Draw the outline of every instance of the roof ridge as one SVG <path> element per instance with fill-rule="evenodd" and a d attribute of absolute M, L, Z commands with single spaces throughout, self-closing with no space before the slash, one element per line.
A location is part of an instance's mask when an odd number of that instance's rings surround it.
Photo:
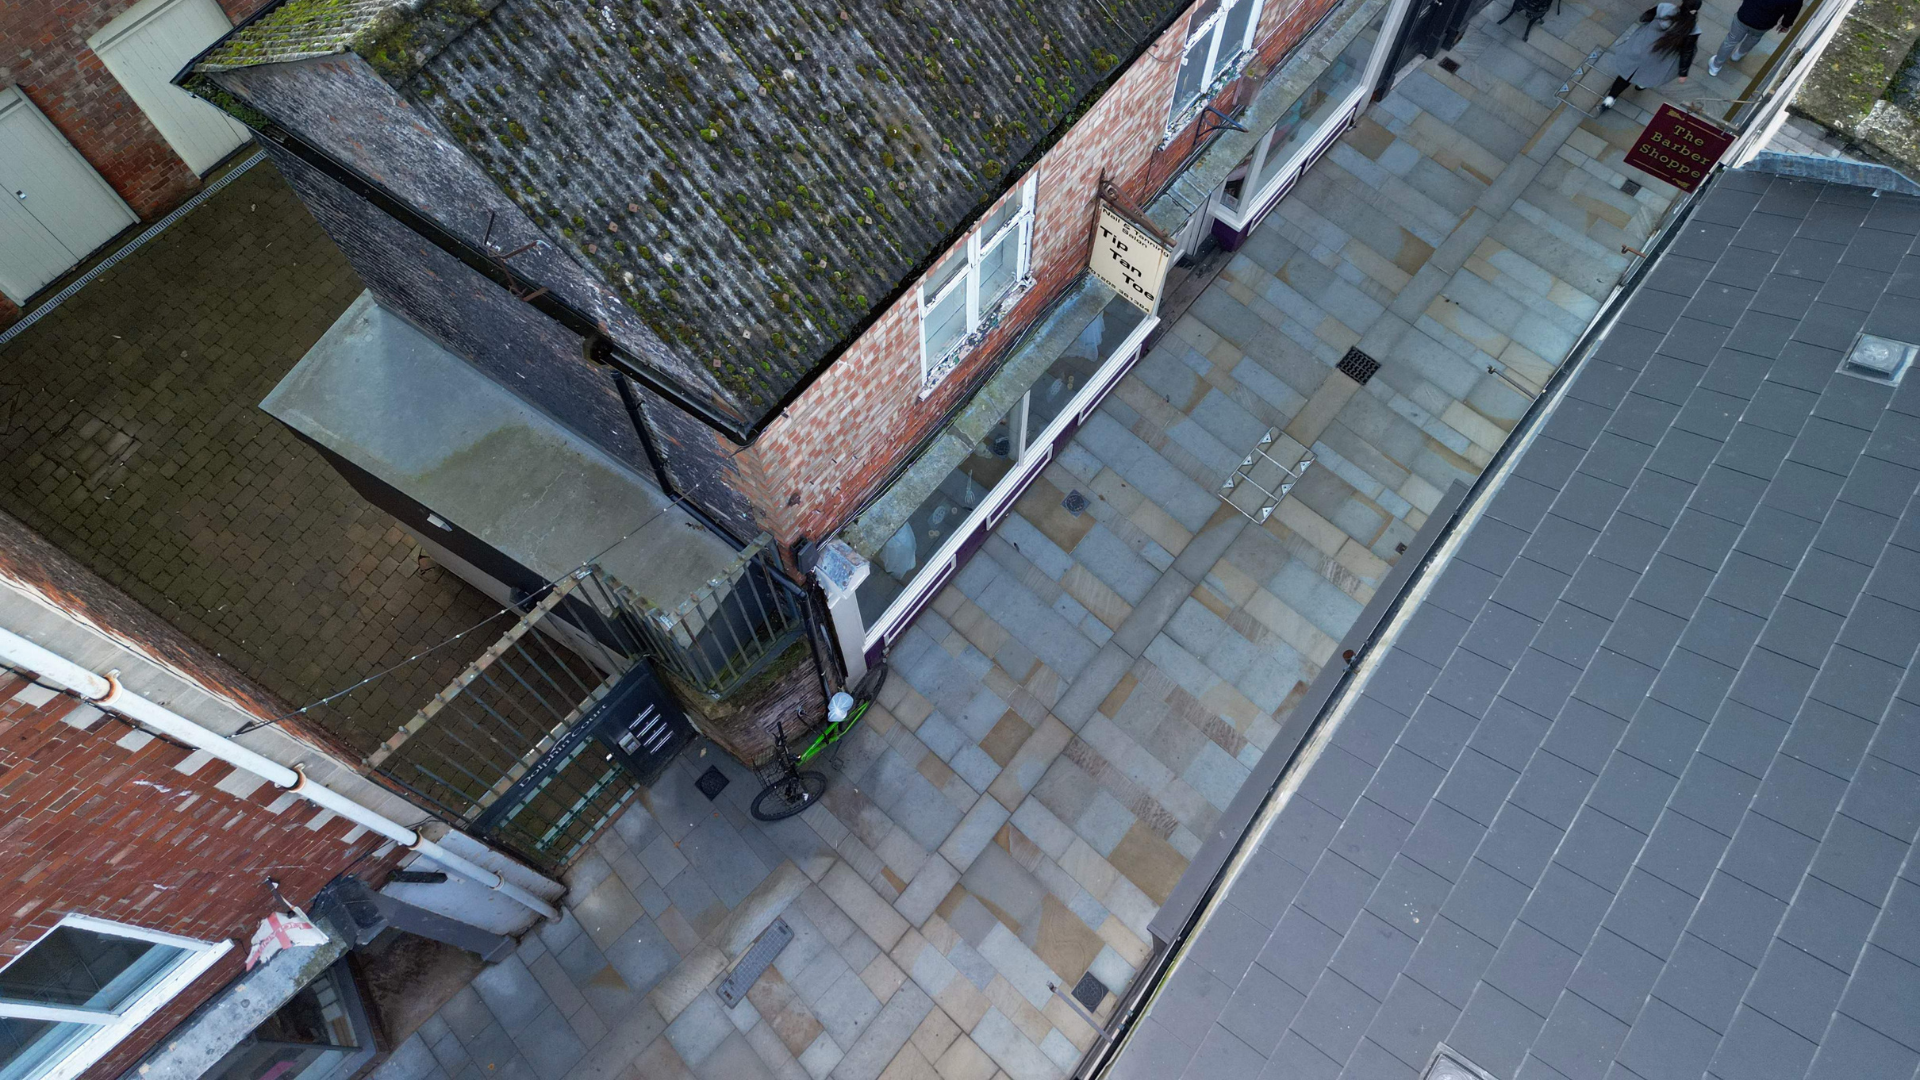
<path fill-rule="evenodd" d="M 238 28 L 196 63 L 195 72 L 210 73 L 340 54 L 350 50 L 360 55 L 388 82 L 396 85 L 417 71 L 455 37 L 497 8 L 501 0 L 284 0 Z"/>

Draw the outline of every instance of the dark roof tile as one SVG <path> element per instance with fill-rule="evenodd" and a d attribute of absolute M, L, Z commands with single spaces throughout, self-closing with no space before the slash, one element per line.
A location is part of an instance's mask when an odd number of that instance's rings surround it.
<path fill-rule="evenodd" d="M 1783 719 L 1789 719 L 1796 713 L 1819 672 L 1815 667 L 1760 647 L 1753 650 L 1742 667 L 1730 694 L 1731 700 L 1777 714 Z"/>
<path fill-rule="evenodd" d="M 1296 1032 L 1290 1031 L 1284 1036 L 1261 1075 L 1261 1080 L 1337 1080 L 1341 1071 L 1341 1064 L 1313 1046 Z"/>
<path fill-rule="evenodd" d="M 1835 645 L 1829 654 L 1809 695 L 1813 699 L 1833 705 L 1866 719 L 1877 720 L 1886 708 L 1904 672 L 1903 668 L 1842 645 Z"/>
<path fill-rule="evenodd" d="M 1881 948 L 1870 945 L 1864 952 L 1840 1004 L 1839 1011 L 1910 1047 L 1920 1047 L 1920 1009 L 1914 1008 L 1914 1002 L 1920 1002 L 1920 967 Z"/>
<path fill-rule="evenodd" d="M 1652 997 L 1636 1021 L 1620 1053 L 1619 1060 L 1647 1080 L 1695 1080 L 1702 1076 L 1719 1043 L 1719 1034 L 1661 999 Z"/>
<path fill-rule="evenodd" d="M 1754 967 L 1691 934 L 1683 934 L 1656 983 L 1653 992 L 1656 998 L 1667 1003 L 1716 1032 L 1725 1033 L 1755 970 Z"/>
<path fill-rule="evenodd" d="M 1791 902 L 1802 877 L 1810 864 L 1819 841 L 1758 812 L 1747 814 L 1718 868 L 1784 902 Z M 1764 787 L 1756 806 L 1766 798 L 1768 788 Z M 1769 786 L 1777 774 L 1770 773 Z"/>
<path fill-rule="evenodd" d="M 1182 1076 L 1191 1080 L 1211 1080 L 1218 1077 L 1255 1075 L 1267 1063 L 1264 1056 L 1226 1028 L 1216 1025 L 1207 1034 Z"/>
<path fill-rule="evenodd" d="M 1234 1034 L 1263 1058 L 1269 1057 L 1305 1000 L 1305 995 L 1265 969 L 1256 965 L 1250 969 L 1235 991 L 1232 1001 L 1221 1011 L 1218 1026 Z M 1214 1073 L 1210 1076 L 1234 1075 L 1227 1073 Z"/>
<path fill-rule="evenodd" d="M 1449 1046 L 1460 1051 L 1481 1068 L 1499 1075 L 1513 1075 L 1544 1024 L 1544 1018 L 1484 981 L 1475 991 L 1448 1039 Z"/>
<path fill-rule="evenodd" d="M 1639 577 L 1635 571 L 1600 558 L 1590 557 L 1582 563 L 1561 594 L 1561 599 L 1608 619 L 1616 619 Z"/>
<path fill-rule="evenodd" d="M 1743 663 L 1749 650 L 1763 631 L 1765 620 L 1707 596 L 1688 621 L 1680 642 L 1683 647 L 1723 664 L 1736 667 Z"/>
<path fill-rule="evenodd" d="M 1460 647 L 1473 654 L 1510 669 L 1518 660 L 1541 627 L 1539 620 L 1496 602 L 1487 605 L 1472 623 L 1470 632 L 1464 635 Z"/>
<path fill-rule="evenodd" d="M 1457 759 L 1435 797 L 1437 802 L 1459 811 L 1484 826 L 1490 826 L 1519 775 L 1517 771 L 1470 748 Z"/>
<path fill-rule="evenodd" d="M 1413 822 L 1369 799 L 1363 797 L 1349 813 L 1330 845 L 1330 849 L 1360 867 L 1375 878 L 1383 875 L 1413 827 Z"/>
<path fill-rule="evenodd" d="M 1282 979 L 1304 995 L 1311 989 L 1339 945 L 1341 935 L 1296 906 L 1284 915 L 1255 960 L 1256 964 Z"/>
<path fill-rule="evenodd" d="M 1444 903 L 1451 886 L 1448 880 L 1403 853 L 1396 858 L 1363 908 L 1417 941 L 1428 929 Z"/>
<path fill-rule="evenodd" d="M 1896 837 L 1911 838 L 1920 833 L 1920 775 L 1878 757 L 1868 757 L 1854 774 L 1842 805 L 1848 817 Z"/>
<path fill-rule="evenodd" d="M 1615 1018 L 1629 1023 L 1638 1016 L 1662 966 L 1663 959 L 1604 926 L 1586 949 L 1568 984 L 1568 989 L 1600 1007 Z"/>
<path fill-rule="evenodd" d="M 1387 921 L 1367 911 L 1362 911 L 1328 964 L 1329 971 L 1337 972 L 1374 999 L 1383 1001 L 1412 954 L 1419 941 Z"/>
<path fill-rule="evenodd" d="M 1754 1080 L 1800 1080 L 1817 1049 L 1815 1044 L 1797 1035 L 1749 1007 L 1743 1007 L 1710 1065 L 1715 1075 Z"/>
<path fill-rule="evenodd" d="M 1536 531 L 1522 555 L 1506 572 L 1491 596 L 1494 600 L 1537 621 L 1545 618 L 1570 576 L 1570 569 L 1552 567 L 1527 557 L 1524 553 L 1539 541 L 1540 533 Z M 1568 522 L 1570 532 L 1580 536 L 1589 531 Z"/>
<path fill-rule="evenodd" d="M 1844 989 L 1852 963 L 1844 971 L 1784 941 L 1776 939 L 1746 995 L 1747 1005 L 1813 1043 L 1817 1043 L 1825 1032 Z"/>
<path fill-rule="evenodd" d="M 1417 822 L 1404 847 L 1404 853 L 1424 867 L 1450 881 L 1457 881 L 1467 867 L 1472 854 L 1485 834 L 1487 826 L 1436 799 Z"/>
<path fill-rule="evenodd" d="M 1568 831 L 1563 845 L 1554 860 L 1597 884 L 1608 887 L 1624 879 L 1646 839 L 1646 835 L 1588 806 L 1582 811 Z"/>
<path fill-rule="evenodd" d="M 1368 1040 L 1383 1048 L 1402 1064 L 1424 1069 L 1438 1043 L 1450 1032 L 1461 1010 L 1408 976 L 1402 976 L 1393 986 L 1365 1035 Z"/>
<path fill-rule="evenodd" d="M 1716 872 L 1690 926 L 1692 932 L 1756 967 L 1761 961 L 1785 910 L 1784 903 L 1749 884 L 1722 872 Z"/>
<path fill-rule="evenodd" d="M 1330 850 L 1319 861 L 1303 886 L 1296 901 L 1296 906 L 1322 923 L 1345 933 L 1377 882 L 1378 877 Z"/>
<path fill-rule="evenodd" d="M 1865 1077 L 1908 1077 L 1920 1064 L 1920 1051 L 1900 1044 L 1877 1031 L 1841 1013 L 1834 1017 L 1805 1076 L 1805 1080 L 1858 1080 Z"/>
<path fill-rule="evenodd" d="M 1445 777 L 1446 770 L 1403 746 L 1395 746 L 1388 754 L 1366 792 L 1363 802 L 1381 806 L 1387 811 L 1410 823 L 1418 820 Z"/>
<path fill-rule="evenodd" d="M 1730 843 L 1728 837 L 1676 811 L 1669 810 L 1661 814 L 1636 862 L 1637 868 L 1695 897 L 1703 894 L 1718 862 Z"/>
<path fill-rule="evenodd" d="M 1762 775 L 1786 736 L 1790 726 L 1788 721 L 1735 701 L 1729 701 L 1716 713 L 1700 748 L 1700 753 L 1751 775 Z"/>
<path fill-rule="evenodd" d="M 1638 830 L 1649 833 L 1655 828 L 1665 801 L 1677 784 L 1677 777 L 1659 769 L 1628 752 L 1614 754 L 1597 780 L 1588 799 L 1589 805 Z M 1629 739 L 1633 739 L 1636 731 L 1682 725 L 1692 718 L 1671 715 L 1663 722 L 1641 725 L 1638 719 L 1629 730 Z M 1637 746 L 1623 746 L 1623 751 L 1642 749 Z"/>
<path fill-rule="evenodd" d="M 1802 883 L 1778 932 L 1779 938 L 1842 972 L 1852 970 L 1880 912 L 1878 908 L 1815 877 L 1807 877 Z"/>
<path fill-rule="evenodd" d="M 1417 948 L 1406 969 L 1407 976 L 1456 1008 L 1464 1008 L 1496 950 L 1495 946 L 1444 915 L 1437 918 Z"/>
<path fill-rule="evenodd" d="M 1435 698 L 1429 697 L 1422 701 L 1400 738 L 1401 745 L 1426 760 L 1444 768 L 1450 767 L 1460 751 L 1473 735 L 1478 718 Z"/>
<path fill-rule="evenodd" d="M 1333 1060 L 1344 1063 L 1351 1054 L 1379 1008 L 1380 1003 L 1338 973 L 1328 970 L 1323 973 L 1295 1018 L 1292 1029 Z"/>
<path fill-rule="evenodd" d="M 1536 1014 L 1549 1015 L 1578 962 L 1580 954 L 1523 922 L 1518 922 L 1513 926 L 1484 976 L 1484 980 Z"/>
<path fill-rule="evenodd" d="M 1760 783 L 1759 779 L 1702 754 L 1691 761 L 1670 803 L 1676 809 L 1704 825 L 1730 837 L 1737 831 L 1738 825 Z"/>
<path fill-rule="evenodd" d="M 1877 727 L 1871 721 L 1822 702 L 1810 701 L 1802 706 L 1781 749 L 1782 753 L 1837 776 L 1852 777 Z"/>
<path fill-rule="evenodd" d="M 1659 670 L 1604 647 L 1588 666 L 1585 675 L 1576 686 L 1575 697 L 1579 700 L 1623 719 L 1632 715 L 1655 681 Z"/>
<path fill-rule="evenodd" d="M 1565 994 L 1559 998 L 1531 1053 L 1569 1080 L 1601 1080 L 1607 1075 L 1608 1067 L 1629 1033 L 1627 1025 L 1576 994 Z"/>
<path fill-rule="evenodd" d="M 1835 817 L 1829 831 L 1824 837 L 1811 869 L 1813 875 L 1870 903 L 1881 903 L 1890 883 L 1909 847 L 1909 843 L 1858 821 L 1843 813 Z"/>

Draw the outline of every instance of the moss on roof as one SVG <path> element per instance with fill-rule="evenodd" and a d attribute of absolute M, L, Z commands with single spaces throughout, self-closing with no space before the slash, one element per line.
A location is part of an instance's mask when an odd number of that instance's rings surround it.
<path fill-rule="evenodd" d="M 557 244 L 611 285 L 668 345 L 706 364 L 755 411 L 768 410 L 805 375 L 845 347 L 871 312 L 939 252 L 957 228 L 1007 189 L 1018 164 L 1188 0 L 386 0 L 287 0 L 278 34 L 305 47 L 352 48 L 443 127 Z M 210 60 L 240 66 L 244 47 L 264 51 L 269 34 L 248 29 L 254 46 L 227 45 Z"/>
<path fill-rule="evenodd" d="M 1920 178 L 1920 49 L 1920 8 L 1910 0 L 1863 0 L 1847 16 L 1791 103 L 1792 110 L 1847 136 L 1914 177 Z"/>

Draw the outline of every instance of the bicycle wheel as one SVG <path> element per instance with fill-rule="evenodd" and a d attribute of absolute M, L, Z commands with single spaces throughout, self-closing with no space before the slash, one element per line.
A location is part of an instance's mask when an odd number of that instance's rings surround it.
<path fill-rule="evenodd" d="M 827 787 L 828 781 L 825 775 L 814 771 L 797 771 L 768 785 L 755 798 L 751 806 L 752 816 L 761 821 L 773 822 L 785 819 L 800 813 L 820 799 Z"/>

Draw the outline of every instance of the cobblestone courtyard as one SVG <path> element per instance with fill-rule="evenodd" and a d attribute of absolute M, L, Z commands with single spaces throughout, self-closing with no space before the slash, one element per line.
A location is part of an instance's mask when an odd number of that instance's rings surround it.
<path fill-rule="evenodd" d="M 484 619 L 498 608 L 443 570 L 421 571 L 399 526 L 356 494 L 317 454 L 259 408 L 257 404 L 362 289 L 357 277 L 271 165 L 263 161 L 0 350 L 0 509 L 16 517 L 294 706 L 333 692 Z M 439 689 L 484 643 L 477 634 L 360 692 L 319 716 L 333 731 L 360 724 L 385 733 Z"/>

